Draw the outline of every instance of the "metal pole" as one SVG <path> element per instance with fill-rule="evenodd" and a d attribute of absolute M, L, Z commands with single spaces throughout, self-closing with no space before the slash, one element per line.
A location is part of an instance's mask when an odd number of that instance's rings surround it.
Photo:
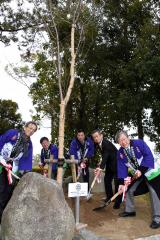
<path fill-rule="evenodd" d="M 76 225 L 79 224 L 80 220 L 80 198 L 78 195 L 75 200 L 76 201 L 75 206 L 76 206 L 75 213 L 76 217 L 75 215 L 76 219 Z"/>

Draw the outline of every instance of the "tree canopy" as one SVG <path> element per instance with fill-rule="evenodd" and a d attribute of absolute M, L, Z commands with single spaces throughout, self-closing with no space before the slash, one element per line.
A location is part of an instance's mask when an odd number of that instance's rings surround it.
<path fill-rule="evenodd" d="M 23 123 L 22 121 L 21 114 L 16 112 L 18 111 L 18 107 L 17 103 L 12 101 L 13 100 L 4 100 L 0 99 L 0 135 L 2 134 L 9 129 L 20 128 L 21 128 Z"/>
<path fill-rule="evenodd" d="M 75 40 L 77 48 L 76 79 L 73 93 L 67 107 L 66 122 L 66 135 L 69 140 L 73 135 L 76 128 L 83 128 L 88 134 L 95 128 L 102 128 L 109 138 L 113 138 L 116 131 L 124 126 L 133 127 L 141 139 L 146 134 L 158 144 L 160 141 L 159 137 L 160 131 L 159 121 L 160 111 L 159 83 L 160 45 L 160 21 L 159 17 L 160 2 L 151 0 L 135 0 L 131 1 L 127 0 L 110 0 L 108 1 L 83 1 L 82 8 L 79 14 L 79 20 L 76 25 L 76 33 Z M 29 67 L 19 69 L 26 76 L 31 74 L 35 76 L 36 80 L 30 87 L 30 95 L 37 110 L 37 117 L 40 118 L 45 115 L 52 119 L 52 134 L 54 139 L 57 135 L 58 127 L 59 101 L 58 80 L 58 70 L 55 62 L 57 59 L 57 40 L 55 36 L 55 29 L 57 29 L 59 36 L 62 78 L 64 92 L 67 87 L 70 73 L 69 71 L 70 57 L 70 35 L 72 11 L 80 1 L 44 1 L 21 1 L 21 11 L 18 16 L 14 18 L 10 14 L 10 19 L 5 17 L 9 10 L 8 3 L 13 1 L 2 1 L 7 10 L 3 12 L 3 29 L 9 29 L 15 35 L 16 30 L 23 30 L 23 35 L 19 39 L 19 45 L 26 51 L 22 56 L 25 62 L 29 62 Z M 54 18 L 55 27 L 51 22 Z M 11 13 L 13 10 L 10 4 Z M 78 40 L 81 34 L 81 41 Z M 32 70 L 30 67 L 32 63 Z"/>

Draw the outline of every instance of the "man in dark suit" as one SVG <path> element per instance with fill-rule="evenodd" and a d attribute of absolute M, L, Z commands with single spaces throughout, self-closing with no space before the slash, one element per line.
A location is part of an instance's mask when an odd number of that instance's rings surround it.
<path fill-rule="evenodd" d="M 105 175 L 104 180 L 106 196 L 106 200 L 104 201 L 108 201 L 113 195 L 112 182 L 114 178 L 115 192 L 115 194 L 118 190 L 118 185 L 119 187 L 117 176 L 117 150 L 115 146 L 109 141 L 103 138 L 103 135 L 100 130 L 94 130 L 92 133 L 92 137 L 94 142 L 99 149 L 101 153 L 102 157 L 102 160 L 99 167 L 96 168 L 96 175 L 99 171 L 99 174 L 104 168 L 105 170 Z M 118 196 L 115 201 L 113 208 L 116 209 L 120 208 L 121 198 L 121 196 Z"/>

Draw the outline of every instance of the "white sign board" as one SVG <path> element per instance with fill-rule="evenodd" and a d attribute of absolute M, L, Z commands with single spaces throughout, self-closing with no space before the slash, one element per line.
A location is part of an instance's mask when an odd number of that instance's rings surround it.
<path fill-rule="evenodd" d="M 75 183 L 69 183 L 68 192 L 68 197 L 74 197 L 87 196 L 88 194 L 88 183 L 81 183 L 77 182 Z"/>

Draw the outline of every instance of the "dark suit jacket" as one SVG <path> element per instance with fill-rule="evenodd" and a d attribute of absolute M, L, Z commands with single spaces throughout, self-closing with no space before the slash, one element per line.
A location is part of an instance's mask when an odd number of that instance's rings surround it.
<path fill-rule="evenodd" d="M 117 148 L 109 141 L 105 139 L 103 139 L 101 149 L 99 146 L 100 151 L 102 155 L 102 161 L 100 165 L 100 168 L 104 169 L 106 166 L 106 170 L 108 170 L 114 172 L 116 175 L 117 171 Z"/>

